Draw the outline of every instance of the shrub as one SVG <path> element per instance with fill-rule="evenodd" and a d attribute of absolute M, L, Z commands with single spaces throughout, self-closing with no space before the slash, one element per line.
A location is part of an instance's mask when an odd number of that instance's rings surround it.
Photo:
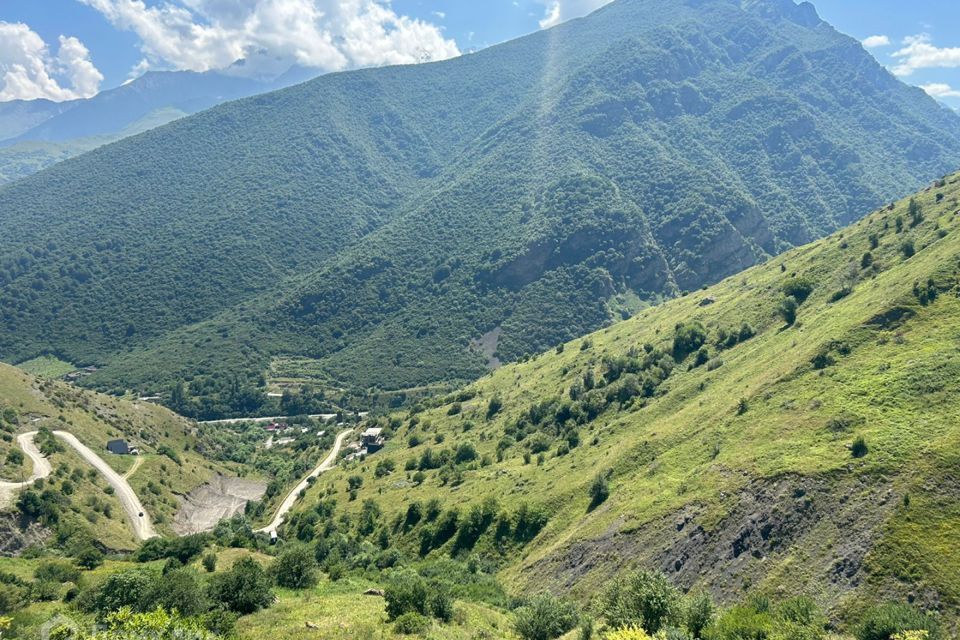
<path fill-rule="evenodd" d="M 706 342 L 707 334 L 702 324 L 698 322 L 676 324 L 675 328 L 672 352 L 675 361 L 680 362 L 688 355 L 698 350 Z"/>
<path fill-rule="evenodd" d="M 817 370 L 821 370 L 826 368 L 835 364 L 835 360 L 828 351 L 822 351 L 815 356 L 811 361 L 812 366 Z"/>
<path fill-rule="evenodd" d="M 686 627 L 694 637 L 699 638 L 702 636 L 704 630 L 712 623 L 715 613 L 715 608 L 711 598 L 708 593 L 702 592 L 691 597 L 687 603 L 685 615 Z"/>
<path fill-rule="evenodd" d="M 788 325 L 792 325 L 795 323 L 798 309 L 798 303 L 796 299 L 791 296 L 786 296 L 782 300 L 778 309 L 778 312 L 787 324 Z"/>
<path fill-rule="evenodd" d="M 475 447 L 471 442 L 465 442 L 458 445 L 455 451 L 454 459 L 457 464 L 473 461 L 478 457 Z"/>
<path fill-rule="evenodd" d="M 161 607 L 169 611 L 176 611 L 185 616 L 194 616 L 205 612 L 208 608 L 207 600 L 202 583 L 197 573 L 190 569 L 183 568 L 170 572 L 154 582 L 147 595 L 145 609 L 151 609 Z"/>
<path fill-rule="evenodd" d="M 851 453 L 854 458 L 861 458 L 867 455 L 868 451 L 868 447 L 864 437 L 859 435 L 853 442 L 851 446 Z"/>
<path fill-rule="evenodd" d="M 633 626 L 620 628 L 606 633 L 603 635 L 604 640 L 650 640 L 651 637 L 640 627 L 635 625 Z"/>
<path fill-rule="evenodd" d="M 514 629 L 523 640 L 550 640 L 560 637 L 575 627 L 578 620 L 578 615 L 572 604 L 548 594 L 541 594 L 533 599 L 529 604 L 518 609 L 515 613 Z"/>
<path fill-rule="evenodd" d="M 153 587 L 154 575 L 146 570 L 134 569 L 111 574 L 92 594 L 82 600 L 83 604 L 83 609 L 97 613 L 100 619 L 110 613 L 125 607 L 137 609 L 145 602 L 148 594 Z"/>
<path fill-rule="evenodd" d="M 856 632 L 857 640 L 890 640 L 897 634 L 909 631 L 927 631 L 929 640 L 937 640 L 941 637 L 939 625 L 936 619 L 911 606 L 903 604 L 887 604 L 874 607 L 867 611 L 860 626 Z"/>
<path fill-rule="evenodd" d="M 709 627 L 704 635 L 705 640 L 765 640 L 770 637 L 774 629 L 774 622 L 772 616 L 766 612 L 759 612 L 752 606 L 737 605 L 724 612 L 713 625 Z"/>
<path fill-rule="evenodd" d="M 913 240 L 907 239 L 902 242 L 900 248 L 901 252 L 906 259 L 911 258 L 915 253 L 915 246 Z"/>
<path fill-rule="evenodd" d="M 697 351 L 693 366 L 698 367 L 702 365 L 707 363 L 710 359 L 709 350 L 707 347 L 702 347 Z"/>
<path fill-rule="evenodd" d="M 217 563 L 217 555 L 212 551 L 205 554 L 202 559 L 202 566 L 207 572 L 212 573 L 215 571 Z"/>
<path fill-rule="evenodd" d="M 666 626 L 675 626 L 681 623 L 683 616 L 682 596 L 663 574 L 644 571 L 640 571 L 622 577 L 614 581 L 600 596 L 600 609 L 608 624 L 613 627 L 628 627 L 632 625 L 640 625 L 649 633 L 653 634 Z"/>
<path fill-rule="evenodd" d="M 48 560 L 40 563 L 34 572 L 34 577 L 40 581 L 51 581 L 59 583 L 78 582 L 80 578 L 81 572 L 75 567 L 68 562 L 60 560 Z"/>
<path fill-rule="evenodd" d="M 394 624 L 394 629 L 396 633 L 407 635 L 418 635 L 423 634 L 430 628 L 430 620 L 426 617 L 418 613 L 412 611 L 403 614 L 397 618 Z"/>
<path fill-rule="evenodd" d="M 500 412 L 503 406 L 503 402 L 501 397 L 499 394 L 493 396 L 489 401 L 487 410 L 486 415 L 487 420 L 491 419 Z"/>
<path fill-rule="evenodd" d="M 412 570 L 401 570 L 393 573 L 387 586 L 384 591 L 384 596 L 386 603 L 386 610 L 390 620 L 395 620 L 410 612 L 426 615 L 428 591 L 427 583 L 422 577 Z"/>
<path fill-rule="evenodd" d="M 853 289 L 848 286 L 844 286 L 838 290 L 832 293 L 829 299 L 829 303 L 834 303 L 839 301 L 847 297 L 853 293 Z"/>
<path fill-rule="evenodd" d="M 302 589 L 311 588 L 318 583 L 317 564 L 314 556 L 305 545 L 294 545 L 283 550 L 273 565 L 273 572 L 278 586 L 294 589 Z"/>
<path fill-rule="evenodd" d="M 803 277 L 796 277 L 786 280 L 782 285 L 781 290 L 785 296 L 794 298 L 798 304 L 803 304 L 809 296 L 814 291 L 814 284 L 810 279 Z"/>
<path fill-rule="evenodd" d="M 608 473 L 599 473 L 594 478 L 589 487 L 588 492 L 590 499 L 590 509 L 595 508 L 604 502 L 609 496 L 610 492 L 607 477 Z"/>
<path fill-rule="evenodd" d="M 212 598 L 221 603 L 229 610 L 242 615 L 248 614 L 269 606 L 273 599 L 269 578 L 260 564 L 251 558 L 246 557 L 238 560 L 228 572 L 217 575 L 212 578 L 209 591 Z"/>

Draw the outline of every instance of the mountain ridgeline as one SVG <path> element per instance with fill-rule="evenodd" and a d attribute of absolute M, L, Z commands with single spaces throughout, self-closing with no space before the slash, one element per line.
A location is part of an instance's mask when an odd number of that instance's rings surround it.
<path fill-rule="evenodd" d="M 46 353 L 101 369 L 86 380 L 102 389 L 164 391 L 187 379 L 190 399 L 177 409 L 206 416 L 261 409 L 266 374 L 307 379 L 333 389 L 410 389 L 482 376 L 492 355 L 508 362 L 555 345 L 662 299 L 719 280 L 791 247 L 818 237 L 960 165 L 960 118 L 891 76 L 856 42 L 820 20 L 811 6 L 784 0 L 619 0 L 583 19 L 443 63 L 332 74 L 286 90 L 229 103 L 71 160 L 0 190 L 0 217 L 8 239 L 0 250 L 0 357 L 14 362 Z"/>

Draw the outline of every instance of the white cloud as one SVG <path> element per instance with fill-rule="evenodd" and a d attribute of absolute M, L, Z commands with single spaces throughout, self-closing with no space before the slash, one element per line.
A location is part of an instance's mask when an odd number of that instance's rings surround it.
<path fill-rule="evenodd" d="M 137 66 L 199 71 L 225 68 L 241 58 L 247 61 L 243 68 L 250 73 L 275 73 L 292 64 L 332 71 L 361 66 L 411 63 L 449 58 L 460 54 L 456 43 L 444 37 L 436 25 L 396 14 L 385 0 L 171 0 L 149 5 L 142 0 L 78 0 L 97 10 L 118 28 L 134 32 L 139 37 L 145 62 Z"/>
<path fill-rule="evenodd" d="M 910 36 L 904 39 L 902 48 L 891 55 L 900 62 L 892 70 L 897 76 L 909 76 L 916 70 L 928 68 L 949 68 L 960 67 L 960 47 L 948 48 L 939 48 L 932 44 L 929 36 L 925 34 Z"/>
<path fill-rule="evenodd" d="M 57 54 L 53 56 L 46 42 L 25 24 L 0 22 L 0 102 L 19 99 L 29 100 L 43 98 L 58 101 L 89 97 L 96 94 L 104 77 L 91 61 L 89 52 L 82 42 L 73 37 L 60 36 Z"/>
<path fill-rule="evenodd" d="M 921 85 L 921 88 L 931 96 L 939 98 L 951 97 L 960 98 L 960 90 L 952 88 L 949 84 L 943 83 L 931 83 L 929 84 Z"/>
<path fill-rule="evenodd" d="M 546 5 L 544 18 L 540 20 L 540 28 L 548 28 L 570 19 L 583 16 L 611 2 L 613 0 L 540 0 Z"/>
<path fill-rule="evenodd" d="M 867 48 L 875 48 L 888 46 L 892 43 L 887 35 L 875 35 L 866 38 L 862 42 L 863 46 Z"/>

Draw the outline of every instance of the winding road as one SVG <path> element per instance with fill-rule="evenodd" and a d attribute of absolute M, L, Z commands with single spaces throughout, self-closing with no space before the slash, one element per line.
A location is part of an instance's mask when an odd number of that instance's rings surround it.
<path fill-rule="evenodd" d="M 274 518 L 270 524 L 255 531 L 274 534 L 283 523 L 286 515 L 292 508 L 299 497 L 300 492 L 306 489 L 310 484 L 310 479 L 315 478 L 322 473 L 331 469 L 335 466 L 338 454 L 346 437 L 353 433 L 353 429 L 348 429 L 338 434 L 333 447 L 329 455 L 288 494 L 278 509 Z"/>
<path fill-rule="evenodd" d="M 54 435 L 72 448 L 104 477 L 113 489 L 130 521 L 135 535 L 141 541 L 157 536 L 147 513 L 125 478 L 112 469 L 101 457 L 78 440 L 73 434 L 63 431 L 53 431 Z M 51 464 L 35 445 L 34 439 L 38 432 L 34 431 L 19 435 L 17 439 L 18 445 L 33 462 L 33 471 L 30 477 L 22 482 L 0 482 L 0 504 L 6 504 L 16 491 L 30 485 L 37 480 L 49 476 L 52 471 Z"/>

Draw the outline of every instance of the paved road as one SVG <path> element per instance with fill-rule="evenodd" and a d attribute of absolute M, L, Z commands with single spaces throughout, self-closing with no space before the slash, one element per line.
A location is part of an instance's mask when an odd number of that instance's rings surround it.
<path fill-rule="evenodd" d="M 149 517 L 139 500 L 127 481 L 115 471 L 101 457 L 78 440 L 74 435 L 64 431 L 53 431 L 54 435 L 65 442 L 73 448 L 92 466 L 100 472 L 114 490 L 130 520 L 136 537 L 142 541 L 157 536 Z"/>
<path fill-rule="evenodd" d="M 280 506 L 272 522 L 267 526 L 257 530 L 257 532 L 275 533 L 284 520 L 285 515 L 289 512 L 299 497 L 300 492 L 308 487 L 310 478 L 314 478 L 334 467 L 336 463 L 337 456 L 346 437 L 354 432 L 351 428 L 338 434 L 333 448 L 327 457 L 290 492 Z"/>
<path fill-rule="evenodd" d="M 202 421 L 198 421 L 197 424 L 202 425 L 232 424 L 236 423 L 247 422 L 259 424 L 275 422 L 287 420 L 292 420 L 295 416 L 275 416 L 271 417 L 239 418 Z M 325 421 L 336 417 L 337 414 L 313 414 L 306 416 L 312 419 Z M 365 411 L 357 414 L 360 418 L 366 417 L 369 413 Z"/>
<path fill-rule="evenodd" d="M 21 482 L 8 482 L 0 481 L 0 507 L 10 504 L 18 491 L 41 478 L 45 478 L 51 474 L 52 468 L 49 462 L 35 445 L 34 438 L 38 432 L 34 431 L 18 435 L 17 438 L 18 444 L 23 451 L 33 461 L 33 470 L 29 478 Z"/>

